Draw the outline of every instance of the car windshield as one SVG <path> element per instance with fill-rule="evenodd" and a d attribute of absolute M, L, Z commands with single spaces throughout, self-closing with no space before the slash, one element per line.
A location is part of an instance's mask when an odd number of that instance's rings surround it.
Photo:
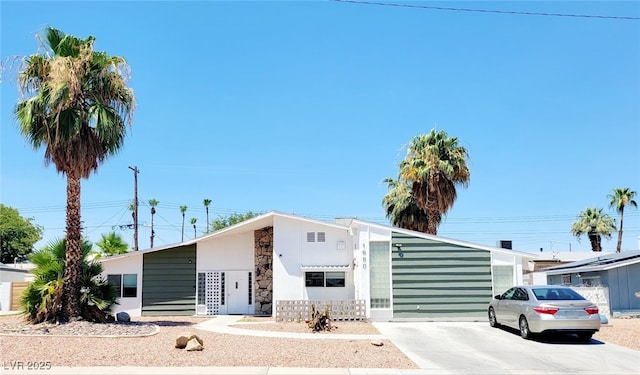
<path fill-rule="evenodd" d="M 537 300 L 584 300 L 586 299 L 573 290 L 568 288 L 563 288 L 545 287 L 543 288 L 533 288 L 532 290 Z"/>

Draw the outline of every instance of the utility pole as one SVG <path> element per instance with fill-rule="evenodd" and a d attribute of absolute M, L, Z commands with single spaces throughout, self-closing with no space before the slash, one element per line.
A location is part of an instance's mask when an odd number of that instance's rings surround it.
<path fill-rule="evenodd" d="M 135 167 L 128 166 L 134 173 L 134 210 L 133 214 L 134 226 L 134 251 L 138 251 L 138 195 L 137 178 L 139 171 L 136 165 Z"/>

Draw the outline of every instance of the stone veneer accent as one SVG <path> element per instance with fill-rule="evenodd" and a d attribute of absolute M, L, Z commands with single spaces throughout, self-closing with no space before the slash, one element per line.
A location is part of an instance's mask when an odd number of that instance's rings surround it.
<path fill-rule="evenodd" d="M 273 227 L 265 227 L 254 231 L 254 245 L 255 267 L 254 287 L 255 299 L 255 315 L 272 315 L 273 303 Z"/>

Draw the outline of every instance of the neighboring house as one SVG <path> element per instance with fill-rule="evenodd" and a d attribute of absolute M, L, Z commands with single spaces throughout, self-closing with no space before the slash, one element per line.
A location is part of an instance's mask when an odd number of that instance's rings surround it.
<path fill-rule="evenodd" d="M 531 264 L 530 272 L 525 272 L 525 279 L 529 275 L 530 284 L 539 285 L 547 284 L 546 274 L 543 270 L 550 268 L 577 261 L 585 260 L 593 257 L 595 253 L 591 251 L 578 251 L 558 252 L 552 251 L 550 252 L 541 252 L 536 255 Z M 600 252 L 600 256 L 615 254 L 615 252 Z"/>
<path fill-rule="evenodd" d="M 17 310 L 17 303 L 19 295 L 24 289 L 27 282 L 32 280 L 33 276 L 29 271 L 29 269 L 19 268 L 14 265 L 7 265 L 0 262 L 0 311 L 8 311 Z"/>
<path fill-rule="evenodd" d="M 640 291 L 640 251 L 634 251 L 602 255 L 581 261 L 573 262 L 545 269 L 548 284 L 559 285 L 566 285 L 576 287 L 606 287 L 609 295 L 605 295 L 606 303 L 612 315 L 633 311 L 640 312 L 640 298 L 635 295 Z"/>
<path fill-rule="evenodd" d="M 275 315 L 278 301 L 331 301 L 360 300 L 366 303 L 366 317 L 375 320 L 415 318 L 485 317 L 487 306 L 492 296 L 523 282 L 523 270 L 536 255 L 464 242 L 350 218 L 338 219 L 332 223 L 276 212 L 271 212 L 195 239 L 172 245 L 101 259 L 105 275 L 117 287 L 120 298 L 115 310 L 125 311 L 133 316 L 148 315 L 201 315 L 238 314 Z"/>

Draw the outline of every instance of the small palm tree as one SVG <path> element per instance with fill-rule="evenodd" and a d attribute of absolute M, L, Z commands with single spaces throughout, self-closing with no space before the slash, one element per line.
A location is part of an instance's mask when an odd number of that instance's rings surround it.
<path fill-rule="evenodd" d="M 104 256 L 110 256 L 127 253 L 129 248 L 128 244 L 125 242 L 121 236 L 114 232 L 110 232 L 110 233 L 102 235 L 100 241 L 95 244 L 102 250 L 96 254 L 96 260 Z"/>
<path fill-rule="evenodd" d="M 389 190 L 383 199 L 382 205 L 385 210 L 386 217 L 390 219 L 392 225 L 402 228 L 423 232 L 427 232 L 427 215 L 417 204 L 411 193 L 411 184 L 406 181 L 387 178 L 383 182 L 387 183 Z"/>
<path fill-rule="evenodd" d="M 184 241 L 184 233 L 185 217 L 187 209 L 187 206 L 185 205 L 181 206 L 180 207 L 180 211 L 182 215 L 182 234 L 181 241 Z"/>
<path fill-rule="evenodd" d="M 108 157 L 117 153 L 123 145 L 127 127 L 131 122 L 134 109 L 134 93 L 127 85 L 128 67 L 124 58 L 93 50 L 95 38 L 91 36 L 83 39 L 69 35 L 49 26 L 45 31 L 48 51 L 28 56 L 23 61 L 23 67 L 18 77 L 18 84 L 24 96 L 17 104 L 14 111 L 22 136 L 36 149 L 44 148 L 45 165 L 54 164 L 58 172 L 66 176 L 67 184 L 66 221 L 66 263 L 62 299 L 61 320 L 66 321 L 78 318 L 80 314 L 82 244 L 81 233 L 81 179 L 89 177 Z"/>
<path fill-rule="evenodd" d="M 417 136 L 412 139 L 408 148 L 406 157 L 400 164 L 399 178 L 412 184 L 412 195 L 418 206 L 427 214 L 427 233 L 436 235 L 442 217 L 453 205 L 457 197 L 456 186 L 468 187 L 470 177 L 470 172 L 467 165 L 468 151 L 461 145 L 456 137 L 449 137 L 445 131 L 436 132 L 433 128 L 430 133 Z"/>
<path fill-rule="evenodd" d="M 206 214 L 206 232 L 210 231 L 209 230 L 209 207 L 212 202 L 212 200 L 210 199 L 204 199 L 203 202 L 205 208 Z"/>
<path fill-rule="evenodd" d="M 154 244 L 155 231 L 154 230 L 154 216 L 156 213 L 156 209 L 155 207 L 160 203 L 155 199 L 149 199 L 148 203 L 151 209 L 151 229 L 150 244 L 150 248 L 153 248 Z"/>
<path fill-rule="evenodd" d="M 21 297 L 21 306 L 28 320 L 33 323 L 39 323 L 47 321 L 58 322 L 62 307 L 63 279 L 65 264 L 66 240 L 54 240 L 42 249 L 30 255 L 30 261 L 36 266 L 32 271 L 34 278 Z M 80 303 L 78 307 L 82 318 L 94 322 L 105 322 L 112 306 L 116 303 L 116 289 L 105 280 L 98 277 L 103 272 L 102 265 L 98 262 L 88 260 L 87 255 L 93 250 L 90 242 L 83 240 L 82 247 L 81 270 L 80 274 L 81 286 Z"/>
<path fill-rule="evenodd" d="M 606 214 L 604 214 L 602 209 L 598 209 L 594 207 L 590 207 L 579 213 L 578 220 L 572 224 L 571 232 L 580 242 L 580 237 L 586 234 L 590 240 L 592 252 L 601 252 L 602 250 L 601 237 L 603 236 L 608 239 L 611 238 L 611 234 L 615 229 L 615 220 Z"/>
<path fill-rule="evenodd" d="M 194 238 L 197 237 L 196 226 L 197 218 L 192 218 L 191 217 L 190 222 L 194 229 Z"/>
<path fill-rule="evenodd" d="M 632 206 L 637 208 L 637 202 L 633 199 L 636 195 L 636 191 L 631 191 L 630 188 L 615 188 L 612 193 L 607 196 L 610 200 L 610 207 L 615 209 L 620 215 L 620 221 L 616 251 L 621 253 L 621 249 L 623 230 L 623 218 L 624 210 L 626 206 Z"/>

